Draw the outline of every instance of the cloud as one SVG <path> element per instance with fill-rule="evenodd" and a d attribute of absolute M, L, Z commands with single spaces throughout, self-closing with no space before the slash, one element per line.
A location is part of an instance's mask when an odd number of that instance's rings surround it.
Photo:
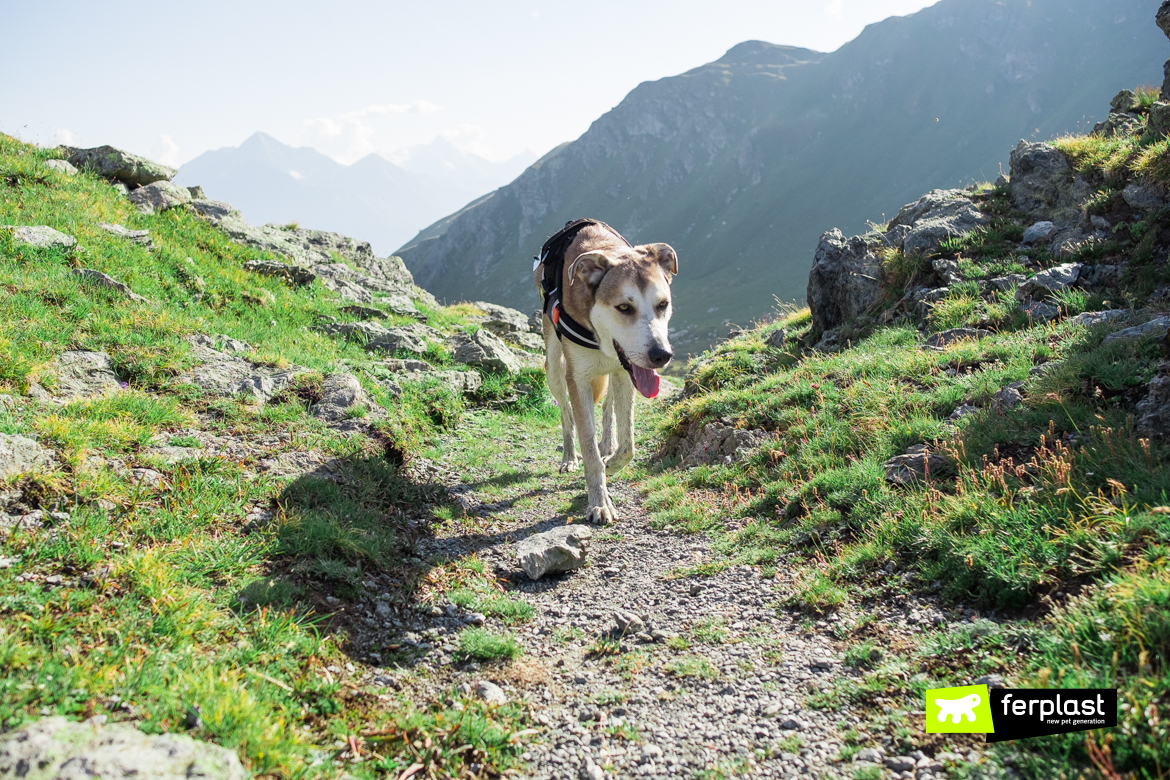
<path fill-rule="evenodd" d="M 843 21 L 844 17 L 843 10 L 843 0 L 832 0 L 824 6 L 825 14 L 838 21 Z"/>
<path fill-rule="evenodd" d="M 55 130 L 54 135 L 54 139 L 58 144 L 70 146 L 78 146 L 78 139 L 75 133 L 67 129 L 60 128 Z"/>
<path fill-rule="evenodd" d="M 165 134 L 160 136 L 152 151 L 152 158 L 165 165 L 173 167 L 178 167 L 182 161 L 180 154 L 180 148 L 170 135 Z"/>
<path fill-rule="evenodd" d="M 441 111 L 442 107 L 426 100 L 417 100 L 406 104 L 371 104 L 363 108 L 331 117 L 320 117 L 304 120 L 304 125 L 311 133 L 326 141 L 325 145 L 331 148 L 334 159 L 347 164 L 378 150 L 374 140 L 378 132 L 371 120 L 379 118 L 417 114 L 424 115 Z"/>

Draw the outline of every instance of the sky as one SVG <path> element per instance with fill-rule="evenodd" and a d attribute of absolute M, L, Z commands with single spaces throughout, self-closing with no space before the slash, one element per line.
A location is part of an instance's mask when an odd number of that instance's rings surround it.
<path fill-rule="evenodd" d="M 678 74 L 718 58 L 736 43 L 756 39 L 830 52 L 858 35 L 867 24 L 914 12 L 934 3 L 917 0 L 600 0 L 586 3 L 541 0 L 305 1 L 79 2 L 0 0 L 9 29 L 25 31 L 7 38 L 0 50 L 0 71 L 8 75 L 0 89 L 0 131 L 44 146 L 60 143 L 85 147 L 110 144 L 176 167 L 209 149 L 236 145 L 260 130 L 287 144 L 312 147 L 346 164 L 374 152 L 399 161 L 410 147 L 444 137 L 461 149 L 497 162 L 527 150 L 541 155 L 560 143 L 573 140 L 640 83 Z"/>

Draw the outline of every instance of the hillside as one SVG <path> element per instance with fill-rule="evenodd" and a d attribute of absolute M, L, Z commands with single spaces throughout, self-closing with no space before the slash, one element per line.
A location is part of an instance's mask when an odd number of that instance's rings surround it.
<path fill-rule="evenodd" d="M 1005 150 L 1021 138 L 1040 140 L 1090 125 L 1100 113 L 1094 97 L 1123 84 L 1160 83 L 1165 42 L 1149 24 L 1150 0 L 1118 0 L 1105 7 L 1094 0 L 945 0 L 916 14 L 871 25 L 858 38 L 829 55 L 752 41 L 733 48 L 720 60 L 678 76 L 640 85 L 579 139 L 551 153 L 516 180 L 397 250 L 420 282 L 443 300 L 490 298 L 527 311 L 536 305 L 527 269 L 543 240 L 570 219 L 586 215 L 605 220 L 635 241 L 667 241 L 680 251 L 681 271 L 675 287 L 678 349 L 705 348 L 725 320 L 743 324 L 772 310 L 774 296 L 790 301 L 803 297 L 808 253 L 829 224 L 857 233 L 868 220 L 885 220 L 925 188 L 996 179 Z"/>
<path fill-rule="evenodd" d="M 371 243 L 377 252 L 388 253 L 424 226 L 472 199 L 515 178 L 536 157 L 527 153 L 498 164 L 457 149 L 442 137 L 429 144 L 411 148 L 398 166 L 375 153 L 346 166 L 312 149 L 290 147 L 265 134 L 257 132 L 238 146 L 209 151 L 183 165 L 174 180 L 185 186 L 202 186 L 211 196 L 231 202 L 252 222 L 285 224 L 298 222 L 354 236 Z"/>

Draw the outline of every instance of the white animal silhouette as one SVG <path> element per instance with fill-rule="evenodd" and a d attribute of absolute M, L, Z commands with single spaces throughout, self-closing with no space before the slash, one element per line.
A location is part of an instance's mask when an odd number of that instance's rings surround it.
<path fill-rule="evenodd" d="M 972 722 L 976 722 L 976 716 L 973 709 L 981 703 L 981 698 L 979 694 L 972 694 L 955 700 L 936 698 L 935 702 L 939 707 L 938 722 L 945 722 L 948 715 L 952 717 L 952 723 L 957 724 L 961 723 L 964 716 Z"/>

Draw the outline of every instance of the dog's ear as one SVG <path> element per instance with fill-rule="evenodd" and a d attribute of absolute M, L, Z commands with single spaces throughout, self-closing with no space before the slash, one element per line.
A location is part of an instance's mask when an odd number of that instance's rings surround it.
<path fill-rule="evenodd" d="M 648 244 L 643 247 L 648 257 L 654 260 L 660 265 L 664 272 L 669 272 L 670 275 L 666 276 L 668 283 L 672 280 L 672 276 L 678 274 L 678 260 L 676 252 L 670 245 L 664 243 Z"/>
<path fill-rule="evenodd" d="M 601 249 L 580 254 L 568 268 L 568 284 L 572 285 L 576 279 L 581 278 L 590 288 L 595 288 L 613 264 L 613 258 L 606 252 Z"/>

